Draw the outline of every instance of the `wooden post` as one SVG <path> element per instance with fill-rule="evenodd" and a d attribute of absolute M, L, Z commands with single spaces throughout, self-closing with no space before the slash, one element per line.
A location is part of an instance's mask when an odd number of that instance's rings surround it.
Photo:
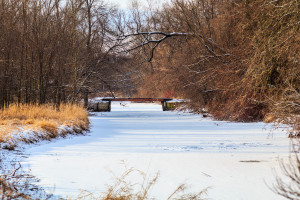
<path fill-rule="evenodd" d="M 93 110 L 94 112 L 98 112 L 98 103 L 95 103 L 93 106 Z"/>
<path fill-rule="evenodd" d="M 162 110 L 164 111 L 168 110 L 166 108 L 166 101 L 161 101 L 162 106 Z"/>
<path fill-rule="evenodd" d="M 111 101 L 109 101 L 108 109 L 107 112 L 111 112 Z"/>
<path fill-rule="evenodd" d="M 88 88 L 84 88 L 83 91 L 84 103 L 84 107 L 87 108 L 88 108 L 88 96 L 89 92 Z"/>

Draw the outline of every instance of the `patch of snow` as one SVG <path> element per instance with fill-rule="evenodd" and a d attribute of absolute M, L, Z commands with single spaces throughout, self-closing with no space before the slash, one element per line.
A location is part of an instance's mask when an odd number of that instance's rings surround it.
<path fill-rule="evenodd" d="M 177 103 L 188 102 L 188 100 L 182 99 L 173 99 L 166 102 L 171 103 Z"/>
<path fill-rule="evenodd" d="M 150 175 L 160 172 L 160 177 L 159 181 L 152 191 L 153 196 L 159 199 L 165 199 L 182 183 L 187 183 L 192 191 L 197 192 L 205 188 L 210 187 L 207 195 L 208 199 L 223 200 L 241 199 L 246 200 L 258 199 L 275 200 L 285 199 L 273 193 L 270 189 L 275 180 L 273 169 L 279 169 L 278 158 L 289 156 L 289 140 L 286 134 L 279 129 L 271 132 L 271 125 L 263 123 L 233 123 L 214 121 L 208 118 L 203 118 L 199 115 L 180 112 L 163 112 L 160 104 L 134 103 L 125 102 L 125 106 L 117 102 L 112 102 L 112 112 L 100 113 L 90 117 L 92 127 L 88 136 L 81 136 L 58 140 L 50 143 L 32 147 L 27 149 L 26 153 L 28 157 L 23 163 L 41 180 L 40 185 L 49 188 L 55 187 L 55 194 L 65 197 L 75 197 L 80 193 L 80 189 L 96 192 L 103 192 L 107 189 L 105 185 L 113 183 L 112 172 L 116 176 L 121 176 L 127 166 L 140 170 Z M 258 162 L 242 162 L 250 160 Z M 132 176 L 133 181 L 137 178 Z"/>
<path fill-rule="evenodd" d="M 25 144 L 31 143 L 35 143 L 40 142 L 46 139 L 47 138 L 52 138 L 50 133 L 44 130 L 35 128 L 22 127 L 18 127 L 17 129 L 6 136 L 7 140 L 8 141 L 0 143 L 0 149 L 13 149 L 17 146 L 21 146 Z M 66 133 L 74 133 L 76 129 L 77 130 L 80 130 L 80 128 L 73 126 L 60 125 L 57 130 L 57 137 L 65 137 Z"/>
<path fill-rule="evenodd" d="M 118 97 L 96 97 L 92 99 L 89 99 L 89 103 L 90 103 L 103 102 L 101 101 L 105 98 L 106 99 L 113 99 Z"/>

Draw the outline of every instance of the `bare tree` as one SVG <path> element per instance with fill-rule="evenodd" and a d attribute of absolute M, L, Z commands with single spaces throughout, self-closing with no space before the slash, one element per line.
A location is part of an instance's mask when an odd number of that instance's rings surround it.
<path fill-rule="evenodd" d="M 0 108 L 12 102 L 26 103 L 37 102 L 41 104 L 51 102 L 58 104 L 63 101 L 76 101 L 81 99 L 83 94 L 88 94 L 90 90 L 92 92 L 100 91 L 103 85 L 110 87 L 116 79 L 120 78 L 120 75 L 127 73 L 128 69 L 121 69 L 114 63 L 121 61 L 120 56 L 115 55 L 115 48 L 120 42 L 113 43 L 115 32 L 115 24 L 118 11 L 99 0 L 69 0 L 65 1 L 57 0 L 44 1 L 24 0 L 20 1 L 14 0 L 2 0 L 0 6 L 0 81 Z"/>
<path fill-rule="evenodd" d="M 282 196 L 288 199 L 293 200 L 299 200 L 300 198 L 300 162 L 299 155 L 295 154 L 296 155 L 289 158 L 289 163 L 285 164 L 283 160 L 280 163 L 281 171 L 284 177 L 277 175 L 276 180 L 276 184 L 274 184 L 274 186 L 273 191 Z"/>

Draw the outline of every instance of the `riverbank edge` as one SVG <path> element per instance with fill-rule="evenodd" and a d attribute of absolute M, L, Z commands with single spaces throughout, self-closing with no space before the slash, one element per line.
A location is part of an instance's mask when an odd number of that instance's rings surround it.
<path fill-rule="evenodd" d="M 23 152 L 30 145 L 35 144 L 37 145 L 43 142 L 51 142 L 57 140 L 66 138 L 78 135 L 86 135 L 89 131 L 91 121 L 87 120 L 84 126 L 68 125 L 62 125 L 58 127 L 55 135 L 53 132 L 44 130 L 43 129 L 37 130 L 26 129 L 26 127 L 22 127 L 23 130 L 18 129 L 19 132 L 5 142 L 0 142 L 0 197 L 6 199 L 55 199 L 58 197 L 55 197 L 50 193 L 45 192 L 44 188 L 38 186 L 39 180 L 28 172 L 22 169 L 23 166 L 20 164 L 26 156 Z"/>
<path fill-rule="evenodd" d="M 45 140 L 50 141 L 57 138 L 64 138 L 68 136 L 69 135 L 82 135 L 89 131 L 90 122 L 88 121 L 87 120 L 86 124 L 80 126 L 72 125 L 61 125 L 54 131 L 47 130 L 43 129 L 31 129 L 31 126 L 18 128 L 18 130 L 12 133 L 11 134 L 5 142 L 0 142 L 0 149 L 15 150 L 15 148 L 19 146 L 23 146 L 25 144 L 35 144 L 41 142 Z"/>

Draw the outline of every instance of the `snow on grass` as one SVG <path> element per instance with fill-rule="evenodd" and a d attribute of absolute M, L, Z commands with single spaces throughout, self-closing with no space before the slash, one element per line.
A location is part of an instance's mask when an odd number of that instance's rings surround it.
<path fill-rule="evenodd" d="M 0 148 L 5 149 L 13 149 L 20 143 L 34 143 L 43 140 L 49 140 L 58 137 L 63 137 L 68 134 L 81 133 L 89 128 L 88 114 L 82 106 L 73 104 L 61 104 L 58 109 L 54 104 L 37 105 L 39 104 L 12 104 L 0 110 Z"/>
<path fill-rule="evenodd" d="M 46 130 L 41 128 L 33 127 L 30 128 L 26 127 L 15 127 L 12 131 L 12 129 L 9 130 L 11 131 L 2 138 L 2 142 L 0 144 L 0 149 L 6 149 L 13 150 L 18 146 L 22 144 L 38 143 L 44 140 L 50 140 L 54 138 L 64 137 L 68 134 L 76 134 L 83 131 L 81 128 L 74 125 L 69 126 L 63 125 L 60 126 L 55 128 L 55 133 Z"/>
<path fill-rule="evenodd" d="M 269 187 L 276 181 L 272 171 L 279 168 L 278 158 L 287 157 L 289 153 L 289 140 L 286 134 L 279 129 L 271 131 L 271 125 L 263 123 L 232 123 L 215 121 L 194 114 L 179 112 L 162 112 L 161 104 L 125 103 L 112 102 L 112 113 L 98 113 L 90 118 L 91 122 L 91 133 L 87 136 L 80 136 L 32 147 L 26 151 L 29 157 L 24 163 L 31 169 L 32 173 L 41 179 L 41 185 L 49 188 L 50 192 L 55 186 L 55 194 L 63 196 L 76 197 L 82 189 L 94 192 L 103 192 L 107 190 L 106 184 L 113 184 L 112 174 L 117 177 L 122 175 L 127 168 L 133 167 L 151 176 L 159 172 L 160 178 L 150 193 L 158 199 L 166 199 L 181 183 L 188 183 L 191 192 L 198 192 L 210 186 L 207 195 L 209 199 L 225 200 L 230 199 L 266 199 L 274 200 L 283 198 L 272 192 Z M 137 176 L 130 179 L 134 182 L 138 182 Z"/>

